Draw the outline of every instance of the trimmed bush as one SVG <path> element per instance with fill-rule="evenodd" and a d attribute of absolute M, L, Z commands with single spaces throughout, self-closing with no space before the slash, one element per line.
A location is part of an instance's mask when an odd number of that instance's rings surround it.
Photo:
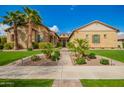
<path fill-rule="evenodd" d="M 7 38 L 5 37 L 0 37 L 0 43 L 4 45 L 7 41 Z"/>
<path fill-rule="evenodd" d="M 58 49 L 60 47 L 61 49 L 62 45 L 59 41 L 56 46 Z"/>
<path fill-rule="evenodd" d="M 84 58 L 77 58 L 75 61 L 75 63 L 80 65 L 81 64 L 86 64 L 86 62 Z"/>
<path fill-rule="evenodd" d="M 49 47 L 53 47 L 53 44 L 48 42 L 40 42 L 39 45 L 39 49 L 45 49 Z"/>
<path fill-rule="evenodd" d="M 109 60 L 107 59 L 102 59 L 101 58 L 100 63 L 104 65 L 109 65 Z"/>
<path fill-rule="evenodd" d="M 27 51 L 32 51 L 34 49 L 31 48 L 27 48 Z"/>
<path fill-rule="evenodd" d="M 59 60 L 60 55 L 60 51 L 53 51 L 51 54 L 51 59 L 54 61 Z"/>
<path fill-rule="evenodd" d="M 87 56 L 91 59 L 96 59 L 96 57 L 95 53 L 91 53 Z"/>
<path fill-rule="evenodd" d="M 47 54 L 47 51 L 49 50 L 41 50 L 41 53 L 46 54 Z"/>
<path fill-rule="evenodd" d="M 124 41 L 122 44 L 122 45 L 124 49 Z"/>
<path fill-rule="evenodd" d="M 37 61 L 41 60 L 39 56 L 33 55 L 31 58 L 32 61 Z"/>
<path fill-rule="evenodd" d="M 3 49 L 4 48 L 3 44 L 0 44 L 0 49 Z"/>
<path fill-rule="evenodd" d="M 5 43 L 4 45 L 4 49 L 13 49 L 14 45 L 13 43 Z"/>
<path fill-rule="evenodd" d="M 39 47 L 37 42 L 33 42 L 32 45 L 33 49 L 38 49 Z"/>

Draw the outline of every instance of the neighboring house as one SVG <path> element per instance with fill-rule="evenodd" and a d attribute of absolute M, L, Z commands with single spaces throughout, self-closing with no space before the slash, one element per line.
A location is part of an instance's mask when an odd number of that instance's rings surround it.
<path fill-rule="evenodd" d="M 49 28 L 45 27 L 47 26 L 42 25 L 35 27 L 34 25 L 32 28 L 32 42 L 50 42 L 50 38 L 51 40 L 50 36 L 51 36 Z M 28 46 L 28 26 L 22 26 L 18 27 L 18 42 L 20 50 L 21 49 L 29 47 Z M 5 30 L 7 34 L 7 43 L 11 43 L 15 40 L 14 39 L 13 27 L 11 27 Z"/>
<path fill-rule="evenodd" d="M 124 34 L 120 34 L 122 35 L 118 35 L 118 48 L 124 48 Z"/>
<path fill-rule="evenodd" d="M 58 43 L 60 39 L 57 33 L 53 31 L 50 31 L 50 42 L 56 45 Z"/>
<path fill-rule="evenodd" d="M 66 47 L 67 41 L 68 43 L 69 35 L 70 34 L 66 34 L 64 33 L 60 35 L 60 41 L 63 47 Z"/>
<path fill-rule="evenodd" d="M 99 21 L 94 21 L 90 23 L 77 29 L 73 31 L 69 38 L 69 39 L 70 42 L 75 41 L 73 40 L 78 38 L 81 39 L 87 39 L 89 43 L 89 47 L 92 48 L 117 48 L 117 32 L 119 32 L 119 30 L 111 26 L 109 26 L 109 25 Z"/>

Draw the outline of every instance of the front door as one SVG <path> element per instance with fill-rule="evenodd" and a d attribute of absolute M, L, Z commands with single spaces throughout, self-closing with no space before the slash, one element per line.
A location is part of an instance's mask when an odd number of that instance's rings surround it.
<path fill-rule="evenodd" d="M 63 40 L 63 47 L 66 47 L 66 40 Z"/>

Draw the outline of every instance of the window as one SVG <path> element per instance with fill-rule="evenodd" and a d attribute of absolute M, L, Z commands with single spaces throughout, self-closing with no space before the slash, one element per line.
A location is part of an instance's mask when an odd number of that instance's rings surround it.
<path fill-rule="evenodd" d="M 105 40 L 107 36 L 105 33 L 104 36 Z"/>
<path fill-rule="evenodd" d="M 37 39 L 36 37 L 37 41 L 36 39 L 37 42 L 42 42 L 43 41 L 43 37 L 41 35 L 37 35 Z"/>
<path fill-rule="evenodd" d="M 88 38 L 88 34 L 86 34 L 86 40 Z"/>
<path fill-rule="evenodd" d="M 93 35 L 92 42 L 95 43 L 100 43 L 100 35 Z"/>
<path fill-rule="evenodd" d="M 14 34 L 12 34 L 11 37 L 11 41 L 14 41 Z"/>

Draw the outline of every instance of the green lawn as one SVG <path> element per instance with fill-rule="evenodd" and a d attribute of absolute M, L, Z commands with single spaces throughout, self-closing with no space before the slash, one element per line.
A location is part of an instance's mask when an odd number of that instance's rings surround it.
<path fill-rule="evenodd" d="M 92 79 L 82 79 L 80 80 L 82 85 L 82 86 L 87 87 L 124 87 L 124 79 L 122 80 L 115 80 L 117 79 L 113 80 L 107 80 L 109 79 L 105 80 L 100 80 L 94 79 L 96 80 Z"/>
<path fill-rule="evenodd" d="M 10 52 L 4 52 L 0 51 L 0 66 L 5 65 L 14 61 L 21 58 L 29 56 L 35 54 L 41 53 L 41 51 L 20 51 L 16 52 L 18 51 L 14 52 L 16 51 Z"/>
<path fill-rule="evenodd" d="M 99 55 L 111 58 L 119 61 L 124 62 L 124 50 L 90 50 L 90 52 L 92 52 L 98 55 Z"/>
<path fill-rule="evenodd" d="M 48 79 L 0 79 L 0 87 L 51 87 L 53 83 L 54 80 Z"/>

